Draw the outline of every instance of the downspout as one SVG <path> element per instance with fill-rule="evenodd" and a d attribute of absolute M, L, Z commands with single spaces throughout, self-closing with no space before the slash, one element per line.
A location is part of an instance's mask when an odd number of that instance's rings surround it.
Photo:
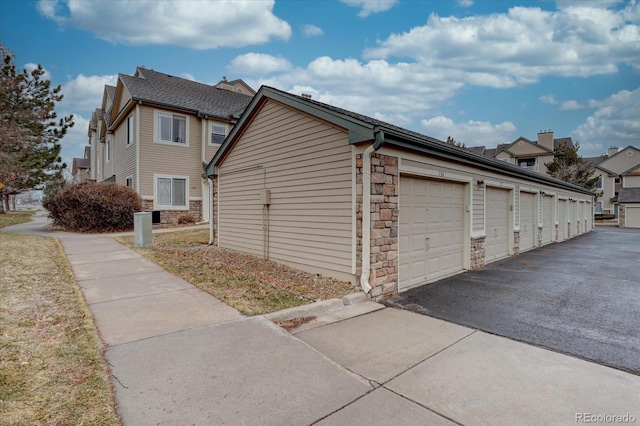
<path fill-rule="evenodd" d="M 371 218 L 371 155 L 383 145 L 384 141 L 384 132 L 376 126 L 374 129 L 374 142 L 363 152 L 363 173 L 362 210 L 363 214 L 362 221 L 362 268 L 360 280 L 360 284 L 364 292 L 368 294 L 372 288 L 369 283 L 370 271 Z"/>
<path fill-rule="evenodd" d="M 210 208 L 209 215 L 209 240 L 208 244 L 213 246 L 214 240 L 214 216 L 213 199 L 214 201 L 213 180 L 209 177 L 207 177 L 208 181 L 209 193 Z"/>

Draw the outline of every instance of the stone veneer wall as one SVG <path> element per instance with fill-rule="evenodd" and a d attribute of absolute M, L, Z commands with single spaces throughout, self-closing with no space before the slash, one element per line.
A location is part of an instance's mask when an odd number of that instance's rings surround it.
<path fill-rule="evenodd" d="M 538 232 L 537 247 L 542 247 L 543 243 L 543 228 L 539 226 L 538 227 Z"/>
<path fill-rule="evenodd" d="M 557 223 L 555 226 L 555 240 L 553 241 L 559 241 L 559 226 Z"/>
<path fill-rule="evenodd" d="M 481 237 L 477 238 L 471 238 L 471 260 L 470 269 L 481 268 L 485 266 L 485 259 L 486 253 L 485 251 L 486 237 Z"/>
<path fill-rule="evenodd" d="M 201 221 L 202 215 L 202 201 L 198 200 L 190 200 L 189 205 L 189 211 L 183 210 L 160 210 L 161 224 L 176 224 L 179 218 L 186 215 L 191 215 L 196 222 Z M 142 204 L 143 210 L 154 210 L 154 203 L 152 199 L 143 199 Z"/>
<path fill-rule="evenodd" d="M 218 180 L 217 176 L 212 176 L 213 186 L 213 196 L 211 210 L 210 208 L 211 213 L 210 220 L 213 224 L 213 244 L 217 246 L 218 226 Z"/>
<path fill-rule="evenodd" d="M 618 226 L 624 228 L 626 225 L 626 205 L 622 204 L 619 205 L 618 218 Z"/>
<path fill-rule="evenodd" d="M 514 255 L 519 255 L 520 253 L 520 231 L 514 231 L 514 244 L 513 251 Z"/>
<path fill-rule="evenodd" d="M 398 158 L 375 153 L 371 155 L 371 205 L 369 206 L 371 214 L 370 277 L 369 282 L 372 288 L 370 295 L 373 300 L 382 300 L 393 295 L 398 292 L 398 238 L 399 202 L 398 186 L 399 182 Z M 362 265 L 362 213 L 364 208 L 362 204 L 363 158 L 359 153 L 356 157 L 356 187 L 357 267 L 357 274 L 361 275 Z"/>

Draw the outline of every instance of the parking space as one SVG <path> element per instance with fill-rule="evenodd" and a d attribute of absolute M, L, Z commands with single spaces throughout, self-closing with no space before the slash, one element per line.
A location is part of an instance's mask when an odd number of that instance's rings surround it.
<path fill-rule="evenodd" d="M 411 289 L 390 300 L 389 304 L 406 308 L 427 315 L 572 355 L 640 375 L 640 276 L 640 230 L 600 226 L 595 231 L 561 243 L 556 243 L 490 264 L 482 269 L 471 271 L 430 284 Z"/>

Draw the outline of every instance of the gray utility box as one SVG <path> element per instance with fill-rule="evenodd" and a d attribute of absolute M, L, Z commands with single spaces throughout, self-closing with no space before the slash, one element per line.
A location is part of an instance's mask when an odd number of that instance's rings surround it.
<path fill-rule="evenodd" d="M 138 213 L 134 213 L 134 246 L 148 248 L 152 247 L 152 212 L 140 212 Z"/>

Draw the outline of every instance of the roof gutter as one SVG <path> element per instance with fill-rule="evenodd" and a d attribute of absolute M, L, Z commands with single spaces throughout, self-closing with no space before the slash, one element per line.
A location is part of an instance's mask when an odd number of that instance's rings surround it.
<path fill-rule="evenodd" d="M 376 151 L 380 149 L 384 143 L 384 132 L 377 126 L 373 129 L 374 135 L 374 142 L 363 152 L 363 182 L 362 211 L 363 215 L 362 220 L 362 248 L 360 285 L 364 292 L 368 294 L 372 288 L 369 283 L 370 275 L 370 267 L 371 261 L 370 257 L 371 235 L 371 210 L 370 206 L 371 202 L 371 155 Z"/>

